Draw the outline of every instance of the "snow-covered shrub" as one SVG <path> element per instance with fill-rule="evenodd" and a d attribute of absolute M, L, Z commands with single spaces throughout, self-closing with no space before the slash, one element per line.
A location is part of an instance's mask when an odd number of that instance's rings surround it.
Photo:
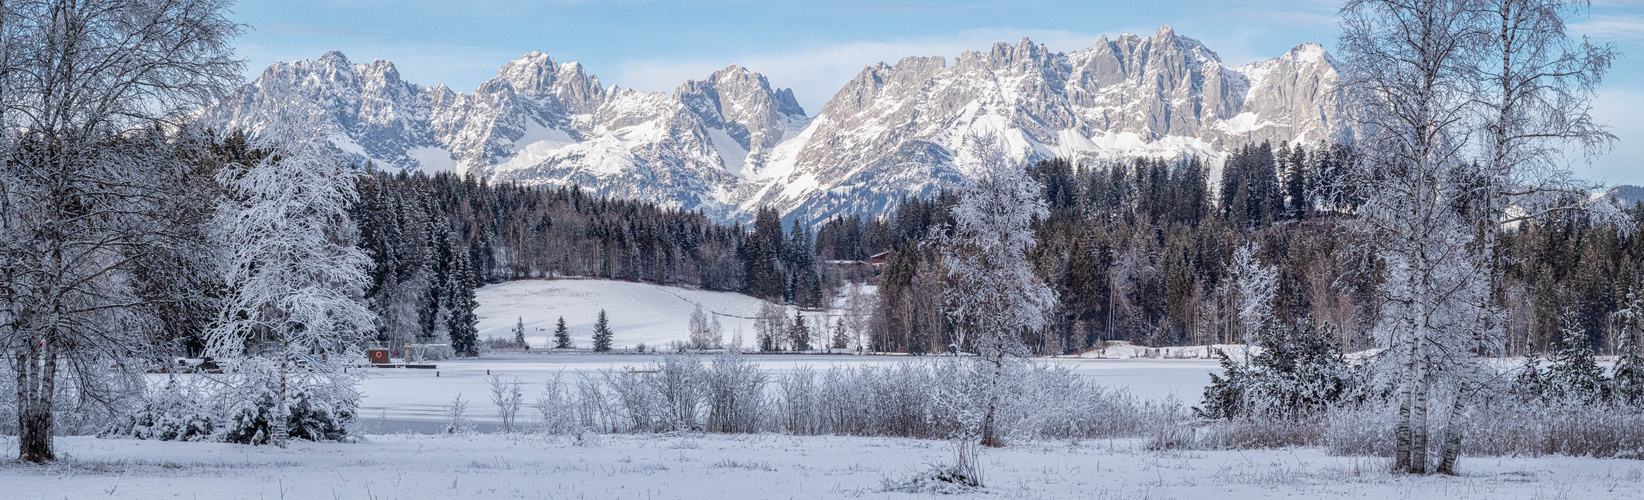
<path fill-rule="evenodd" d="M 288 380 L 288 415 L 286 421 L 287 437 L 318 441 L 340 441 L 349 438 L 349 425 L 358 419 L 358 396 L 343 396 L 336 393 L 334 387 L 297 383 L 296 379 Z M 235 390 L 230 396 L 224 412 L 225 420 L 220 426 L 220 441 L 232 443 L 258 445 L 271 444 L 277 401 L 277 393 L 272 385 L 257 384 Z"/>
<path fill-rule="evenodd" d="M 469 402 L 459 392 L 454 398 L 451 404 L 445 408 L 446 424 L 444 430 L 445 434 L 460 435 L 471 434 L 474 430 L 475 426 L 472 420 L 467 416 L 467 409 Z"/>
<path fill-rule="evenodd" d="M 918 472 L 900 480 L 885 479 L 881 489 L 889 492 L 951 494 L 964 494 L 984 486 L 982 464 L 979 454 L 979 445 L 972 439 L 954 439 L 952 443 L 954 458 L 952 464 L 932 464 L 927 470 Z"/>
<path fill-rule="evenodd" d="M 262 445 L 271 443 L 273 414 L 276 406 L 275 391 L 265 386 L 261 386 L 241 390 L 232 398 L 233 402 L 227 408 L 226 421 L 222 427 L 221 441 L 232 443 Z"/>
<path fill-rule="evenodd" d="M 514 424 L 518 413 L 523 405 L 524 400 L 523 389 L 523 383 L 517 378 L 510 382 L 504 382 L 500 376 L 493 376 L 490 380 L 490 390 L 493 405 L 497 408 L 498 415 L 502 422 L 503 432 L 510 433 L 514 432 Z"/>
<path fill-rule="evenodd" d="M 103 436 L 116 436 L 143 439 L 193 441 L 214 440 L 218 420 L 213 409 L 202 403 L 206 398 L 203 392 L 194 387 L 182 384 L 172 379 L 163 386 L 149 391 L 144 400 L 129 412 L 119 416 L 98 435 Z"/>
<path fill-rule="evenodd" d="M 661 419 L 658 423 L 660 430 L 675 431 L 701 430 L 700 410 L 704 396 L 706 382 L 703 376 L 703 366 L 695 355 L 671 355 L 664 357 L 663 362 L 653 367 L 656 373 L 650 378 L 652 389 L 658 397 L 656 403 L 661 405 L 660 411 Z"/>
<path fill-rule="evenodd" d="M 1517 383 L 1509 380 L 1481 388 L 1460 416 L 1459 427 L 1465 430 L 1461 451 L 1464 456 L 1531 456 L 1554 455 L 1644 458 L 1644 411 L 1631 406 L 1612 403 L 1574 404 L 1558 399 L 1526 398 L 1513 390 Z M 1394 446 L 1392 439 L 1397 410 L 1397 403 L 1376 397 L 1363 403 L 1333 408 L 1326 415 L 1325 446 L 1331 454 L 1391 456 Z M 1442 415 L 1435 415 L 1428 421 L 1434 430 L 1446 424 Z M 1451 401 L 1435 400 L 1435 407 L 1448 407 Z M 1430 451 L 1437 452 L 1440 442 L 1429 442 Z"/>
<path fill-rule="evenodd" d="M 623 422 L 623 430 L 630 432 L 647 432 L 658 430 L 658 424 L 663 412 L 658 403 L 659 398 L 646 378 L 649 374 L 630 368 L 626 368 L 622 370 L 602 372 L 604 386 L 608 388 L 616 404 L 613 406 L 621 413 L 614 419 Z"/>
<path fill-rule="evenodd" d="M 802 435 L 814 435 L 821 431 L 819 394 L 816 388 L 816 374 L 811 368 L 802 366 L 783 376 L 778 384 L 780 397 L 776 398 L 776 410 L 783 430 L 789 434 Z"/>
<path fill-rule="evenodd" d="M 1240 416 L 1253 416 L 1288 420 L 1308 418 L 1321 412 L 1348 392 L 1357 379 L 1344 359 L 1328 327 L 1323 324 L 1305 320 L 1297 325 L 1271 323 L 1257 340 L 1253 355 L 1243 362 L 1231 359 L 1225 352 L 1218 352 L 1224 375 L 1211 374 L 1212 384 L 1205 389 L 1201 408 L 1195 408 L 1194 413 L 1202 418 L 1230 420 Z"/>
<path fill-rule="evenodd" d="M 1074 372 L 1070 367 L 1028 362 L 1020 367 L 1021 373 L 1015 377 L 1014 398 L 1005 400 L 1009 403 L 1004 412 L 1008 435 L 1015 439 L 1103 438 L 1147 435 L 1152 432 L 1175 427 L 1187 419 L 1179 403 L 1172 399 L 1161 402 L 1142 401 L 1127 391 L 1108 388 Z"/>
<path fill-rule="evenodd" d="M 548 379 L 542 391 L 538 396 L 535 404 L 540 420 L 538 424 L 539 431 L 548 434 L 563 434 L 577 429 L 575 406 L 569 389 L 563 381 L 562 374 L 557 373 L 552 377 Z"/>
<path fill-rule="evenodd" d="M 284 380 L 288 397 L 285 437 L 316 441 L 336 441 L 348 439 L 349 425 L 357 420 L 359 395 L 356 388 L 357 376 L 341 373 L 318 373 L 299 363 L 292 363 Z M 225 442 L 256 445 L 273 444 L 274 421 L 277 410 L 279 380 L 276 363 L 266 358 L 245 359 L 237 365 L 238 373 L 228 378 L 229 388 L 217 395 L 220 402 L 215 410 L 225 420 L 218 425 L 220 439 Z"/>
<path fill-rule="evenodd" d="M 702 373 L 705 377 L 705 394 L 708 414 L 707 427 L 708 432 L 729 433 L 752 433 L 761 431 L 760 415 L 765 407 L 765 389 L 768 376 L 760 371 L 758 365 L 734 349 L 726 353 L 715 356 Z"/>
<path fill-rule="evenodd" d="M 580 373 L 578 379 L 576 390 L 577 404 L 576 404 L 579 428 L 605 432 L 613 432 L 617 429 L 610 403 L 604 391 L 602 382 L 598 374 L 588 373 Z"/>

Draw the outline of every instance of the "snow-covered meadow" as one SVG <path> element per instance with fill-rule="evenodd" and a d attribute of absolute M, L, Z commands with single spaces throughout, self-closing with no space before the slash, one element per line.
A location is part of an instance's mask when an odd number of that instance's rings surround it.
<path fill-rule="evenodd" d="M 884 437 L 690 433 L 553 435 L 534 433 L 501 434 L 488 395 L 491 376 L 523 381 L 531 395 L 551 376 L 638 369 L 663 360 L 661 355 L 496 353 L 478 360 L 442 360 L 436 370 L 373 369 L 365 383 L 357 443 L 294 442 L 287 449 L 226 444 L 67 437 L 57 440 L 64 460 L 45 466 L 10 463 L 0 465 L 0 484 L 7 485 L 6 498 L 703 498 L 923 498 L 932 494 L 897 492 L 897 485 L 939 464 L 951 463 L 953 451 L 948 441 Z M 1025 441 L 982 452 L 985 489 L 959 492 L 958 497 L 1040 498 L 1256 498 L 1276 496 L 1382 498 L 1621 498 L 1644 495 L 1644 461 L 1563 457 L 1518 458 L 1468 457 L 1456 477 L 1392 475 L 1384 458 L 1331 456 L 1317 448 L 1230 451 L 1150 449 L 1147 438 Z M 1044 359 L 1107 386 L 1126 389 L 1146 400 L 1195 402 L 1216 364 L 1208 359 Z M 820 370 L 838 366 L 891 366 L 917 359 L 897 356 L 817 355 L 747 355 L 763 372 L 778 377 L 803 369 Z M 480 424 L 477 433 L 464 435 L 425 434 L 443 425 L 446 407 L 459 392 L 471 401 L 468 415 Z M 521 427 L 534 425 L 529 408 L 521 415 Z"/>
<path fill-rule="evenodd" d="M 1564 498 L 1636 498 L 1644 495 L 1644 461 L 1561 457 L 1468 459 L 1456 477 L 1391 475 L 1385 459 L 1329 456 L 1316 449 L 1233 451 L 1150 451 L 1135 440 L 1035 442 L 982 452 L 985 489 L 953 495 L 899 493 L 886 488 L 952 456 L 947 442 L 897 438 L 761 435 L 603 435 L 579 442 L 567 436 L 481 434 L 466 436 L 365 435 L 359 443 L 314 443 L 298 440 L 288 448 L 73 437 L 58 440 L 64 460 L 47 466 L 0 463 L 0 484 L 10 499 L 113 498 L 314 499 L 438 499 L 453 498 L 636 499 L 1019 498 L 1029 499 L 1374 498 L 1539 499 Z"/>
<path fill-rule="evenodd" d="M 593 325 L 598 314 L 603 309 L 609 316 L 614 348 L 622 349 L 643 345 L 657 347 L 688 339 L 688 321 L 696 306 L 720 322 L 724 337 L 728 343 L 738 331 L 743 335 L 745 347 L 754 342 L 755 323 L 763 301 L 748 295 L 623 281 L 588 279 L 555 279 L 551 280 L 520 280 L 485 286 L 476 290 L 479 338 L 512 339 L 515 326 L 523 321 L 527 341 L 534 349 L 552 346 L 552 336 L 559 318 L 564 317 L 575 347 L 590 347 Z M 808 319 L 820 320 L 823 313 L 807 314 Z"/>

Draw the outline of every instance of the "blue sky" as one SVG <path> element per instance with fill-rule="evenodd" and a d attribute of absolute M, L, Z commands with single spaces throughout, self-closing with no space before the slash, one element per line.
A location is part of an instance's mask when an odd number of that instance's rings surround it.
<path fill-rule="evenodd" d="M 1336 0 L 1111 1 L 1045 0 L 983 1 L 939 1 L 565 0 L 444 2 L 427 0 L 243 0 L 233 8 L 235 20 L 253 27 L 237 41 L 239 55 L 248 59 L 248 79 L 273 62 L 317 57 L 329 50 L 340 50 L 354 61 L 393 60 L 405 80 L 426 85 L 444 83 L 459 91 L 471 91 L 508 61 L 537 49 L 562 62 L 579 61 L 605 85 L 664 92 L 730 64 L 739 64 L 766 75 L 774 86 L 792 88 L 807 112 L 814 114 L 832 94 L 866 65 L 917 55 L 955 56 L 965 50 L 983 50 L 996 41 L 1014 42 L 1025 36 L 1060 52 L 1090 47 L 1102 34 L 1151 34 L 1168 23 L 1178 34 L 1200 39 L 1230 65 L 1278 56 L 1301 42 L 1318 42 L 1333 50 L 1338 33 Z M 1613 151 L 1590 162 L 1575 157 L 1575 169 L 1582 177 L 1616 183 L 1644 184 L 1644 0 L 1594 0 L 1590 15 L 1570 20 L 1574 31 L 1614 43 L 1622 53 L 1595 102 L 1595 117 L 1609 124 L 1620 140 Z"/>

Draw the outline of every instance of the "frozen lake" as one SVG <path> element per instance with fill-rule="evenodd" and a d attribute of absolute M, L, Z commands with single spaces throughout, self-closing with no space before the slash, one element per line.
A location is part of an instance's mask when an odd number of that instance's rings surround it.
<path fill-rule="evenodd" d="M 481 359 L 438 360 L 438 369 L 371 369 L 371 376 L 362 383 L 361 423 L 371 432 L 399 431 L 430 432 L 445 420 L 444 410 L 459 393 L 470 402 L 468 414 L 480 423 L 495 421 L 489 397 L 490 376 L 500 376 L 508 382 L 516 378 L 525 384 L 526 403 L 533 401 L 547 379 L 559 373 L 571 378 L 582 372 L 636 369 L 662 360 L 662 354 L 547 354 L 493 353 Z M 1220 369 L 1215 360 L 1047 358 L 1043 361 L 1068 367 L 1109 387 L 1124 388 L 1140 397 L 1155 400 L 1175 398 L 1188 406 L 1196 403 L 1209 380 L 1209 374 Z M 834 366 L 889 365 L 905 362 L 921 362 L 930 358 L 890 356 L 748 354 L 766 373 L 778 376 L 803 366 L 822 371 Z"/>

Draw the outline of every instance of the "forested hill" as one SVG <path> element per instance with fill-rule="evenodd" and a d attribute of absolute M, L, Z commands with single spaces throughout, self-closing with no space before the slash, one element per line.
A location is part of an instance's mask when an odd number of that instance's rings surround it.
<path fill-rule="evenodd" d="M 437 337 L 442 316 L 449 314 L 446 297 L 453 274 L 469 268 L 468 282 L 479 283 L 558 276 L 591 277 L 747 293 L 757 297 L 815 307 L 825 302 L 822 274 L 817 266 L 810 229 L 796 225 L 786 232 L 774 211 L 762 210 L 751 227 L 718 223 L 702 212 L 660 207 L 653 203 L 592 196 L 578 188 L 529 187 L 461 178 L 447 172 L 433 175 L 373 172 L 360 178 L 353 216 L 359 228 L 359 244 L 372 259 L 367 300 L 381 317 L 383 341 L 410 331 L 425 337 Z"/>
<path fill-rule="evenodd" d="M 1327 322 L 1345 349 L 1371 347 L 1376 287 L 1383 276 L 1364 236 L 1351 223 L 1358 192 L 1344 174 L 1357 164 L 1349 149 L 1260 145 L 1246 146 L 1227 155 L 1222 184 L 1211 184 L 1208 167 L 1197 160 L 1140 159 L 1079 168 L 1065 161 L 1045 161 L 1030 167 L 1050 204 L 1050 217 L 1037 223 L 1033 267 L 1061 297 L 1048 330 L 1031 334 L 1030 343 L 1041 353 L 1075 352 L 1107 340 L 1126 340 L 1154 346 L 1235 342 L 1242 338 L 1229 279 L 1236 250 L 1252 244 L 1257 259 L 1278 269 L 1275 315 Z M 374 172 L 361 180 L 356 214 L 362 245 L 374 259 L 370 296 L 388 331 L 437 330 L 441 291 L 451 247 L 465 254 L 477 283 L 555 276 L 594 277 L 738 292 L 808 306 L 825 305 L 838 280 L 818 264 L 824 260 L 864 260 L 878 252 L 895 249 L 883 273 L 870 337 L 878 351 L 938 352 L 953 341 L 942 303 L 944 280 L 932 230 L 948 226 L 954 195 L 903 199 L 889 217 L 837 216 L 812 229 L 796 224 L 785 228 L 773 210 L 760 210 L 753 226 L 722 225 L 703 213 L 593 196 L 577 188 L 526 187 L 434 175 Z M 1502 277 L 1495 295 L 1510 316 L 1502 319 L 1512 351 L 1543 350 L 1569 325 L 1583 330 L 1597 346 L 1612 346 L 1612 316 L 1627 293 L 1644 290 L 1644 243 L 1575 214 L 1502 232 L 1504 258 L 1491 260 Z M 407 296 L 431 307 L 408 308 Z"/>
<path fill-rule="evenodd" d="M 1039 353 L 1075 352 L 1107 340 L 1125 340 L 1153 346 L 1237 342 L 1247 338 L 1237 318 L 1237 291 L 1231 286 L 1237 249 L 1252 244 L 1256 261 L 1278 271 L 1273 315 L 1286 322 L 1316 321 L 1326 324 L 1345 350 L 1374 347 L 1372 331 L 1378 316 L 1376 293 L 1385 271 L 1353 215 L 1365 192 L 1345 175 L 1360 164 L 1346 148 L 1296 148 L 1263 144 L 1241 148 L 1228 156 L 1223 181 L 1213 189 L 1203 165 L 1193 160 L 1172 162 L 1148 158 L 1079 169 L 1064 161 L 1042 162 L 1031 167 L 1050 205 L 1050 217 L 1035 224 L 1036 248 L 1029 256 L 1038 274 L 1060 297 L 1047 330 L 1028 334 L 1029 344 Z M 1506 316 L 1499 318 L 1509 353 L 1544 352 L 1554 346 L 1563 329 L 1576 329 L 1602 350 L 1616 347 L 1616 315 L 1629 293 L 1644 293 L 1644 238 L 1632 237 L 1612 226 L 1592 223 L 1583 212 L 1566 212 L 1537 223 L 1499 229 L 1501 255 L 1488 261 L 1499 278 L 1492 295 Z M 883 248 L 895 248 L 880 279 L 877 307 L 869 334 L 877 351 L 939 352 L 955 340 L 943 306 L 942 290 L 947 283 L 932 230 L 950 226 L 953 195 L 923 200 L 906 199 L 885 219 L 844 216 L 829 219 L 819 228 L 816 246 L 823 259 L 857 259 Z M 1631 217 L 1644 225 L 1644 207 L 1632 206 Z"/>

